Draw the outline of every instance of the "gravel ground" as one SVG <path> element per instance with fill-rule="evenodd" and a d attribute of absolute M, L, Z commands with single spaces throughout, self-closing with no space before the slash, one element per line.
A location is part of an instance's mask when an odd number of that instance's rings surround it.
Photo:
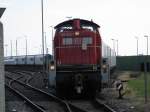
<path fill-rule="evenodd" d="M 118 99 L 118 93 L 115 89 L 111 88 L 109 89 L 104 89 L 100 95 L 98 96 L 101 100 L 102 101 L 107 104 L 111 107 L 118 112 L 136 112 L 138 111 L 134 111 L 136 110 L 134 105 L 133 104 L 132 100 L 129 98 L 124 97 L 123 99 Z"/>
<path fill-rule="evenodd" d="M 117 111 L 120 112 L 150 112 L 150 102 L 149 100 L 147 104 L 144 103 L 144 98 L 139 98 L 139 97 L 135 95 L 134 91 L 129 89 L 127 82 L 123 82 L 124 88 L 123 92 L 126 92 L 126 94 L 125 94 L 123 99 L 118 99 L 118 93 L 115 88 L 108 88 L 104 89 L 100 95 L 99 94 L 100 99 L 109 105 Z M 113 74 L 115 77 L 115 79 L 119 79 L 125 81 L 127 81 L 131 79 L 132 78 L 137 78 L 135 77 L 139 76 L 139 72 L 127 71 L 118 71 Z"/>
<path fill-rule="evenodd" d="M 34 76 L 33 79 L 28 83 L 35 87 L 43 90 L 47 92 L 50 92 L 55 93 L 55 90 L 51 88 L 48 88 L 48 83 L 44 83 L 47 81 L 44 82 L 45 78 L 46 80 L 46 75 L 42 76 L 44 75 L 40 72 L 36 72 L 35 74 L 34 72 Z"/>

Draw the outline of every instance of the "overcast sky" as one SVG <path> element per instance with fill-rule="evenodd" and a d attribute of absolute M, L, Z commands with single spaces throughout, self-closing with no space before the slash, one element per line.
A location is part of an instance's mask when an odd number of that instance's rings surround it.
<path fill-rule="evenodd" d="M 150 35 L 150 13 L 149 15 L 150 7 L 150 0 L 44 0 L 44 29 L 46 33 L 47 38 L 47 42 L 49 49 L 49 53 L 51 53 L 51 30 L 50 26 L 54 26 L 63 21 L 67 20 L 66 16 L 71 16 L 74 18 L 80 18 L 85 19 L 92 20 L 101 26 L 100 31 L 103 41 L 112 47 L 113 45 L 111 38 L 118 39 L 119 43 L 119 55 L 136 55 L 136 41 L 135 37 L 139 37 L 139 54 L 146 54 L 146 39 L 144 35 Z M 41 51 L 42 38 L 41 37 L 41 0 L 0 0 L 0 6 L 6 6 L 7 8 L 1 20 L 4 24 L 5 36 L 5 45 L 8 44 L 7 51 L 7 55 L 10 55 L 10 42 L 12 39 L 13 45 L 13 55 L 15 55 L 15 40 L 18 39 L 18 54 L 21 55 L 25 54 L 25 36 L 28 40 L 28 54 L 39 54 Z M 149 43 L 149 55 L 150 53 L 150 42 Z M 6 54 L 6 46 L 5 48 L 5 56 Z M 150 37 L 149 40 L 150 41 Z"/>

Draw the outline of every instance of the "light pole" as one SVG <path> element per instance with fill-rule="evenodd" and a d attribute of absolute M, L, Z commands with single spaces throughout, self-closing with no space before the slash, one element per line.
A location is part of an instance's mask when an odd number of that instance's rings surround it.
<path fill-rule="evenodd" d="M 18 45 L 17 44 L 17 38 L 16 41 L 16 57 L 18 55 L 17 52 L 18 52 L 17 49 Z"/>
<path fill-rule="evenodd" d="M 118 49 L 118 39 L 116 40 L 117 44 L 117 57 L 119 52 Z"/>
<path fill-rule="evenodd" d="M 24 35 L 26 43 L 25 47 L 26 51 L 25 50 L 26 57 L 28 53 L 28 47 L 27 49 L 28 43 L 27 45 L 28 40 L 27 42 L 27 37 L 28 36 Z"/>
<path fill-rule="evenodd" d="M 150 36 L 147 35 L 145 35 L 143 36 L 147 38 L 147 55 L 145 61 L 144 67 L 145 69 L 144 68 L 145 73 L 144 73 L 145 87 L 145 103 L 147 103 L 147 69 L 148 71 L 147 67 L 148 55 L 148 37 Z"/>
<path fill-rule="evenodd" d="M 135 38 L 137 41 L 137 57 L 138 55 L 138 39 L 140 38 L 136 37 Z"/>
<path fill-rule="evenodd" d="M 43 55 L 43 75 L 44 73 L 45 68 L 44 65 L 45 61 L 44 56 L 44 25 L 43 12 L 43 0 L 41 0 L 41 14 L 42 22 L 41 20 L 42 24 L 42 43 L 43 53 L 42 51 Z"/>
<path fill-rule="evenodd" d="M 46 32 L 44 32 L 45 36 L 45 54 L 47 54 L 47 43 Z"/>
<path fill-rule="evenodd" d="M 27 37 L 26 39 L 26 57 L 28 53 L 27 44 Z"/>
<path fill-rule="evenodd" d="M 28 53 L 27 44 L 28 46 L 27 41 L 27 37 L 28 36 L 24 35 L 26 43 L 26 47 L 25 45 L 26 51 L 25 50 L 26 54 L 25 52 L 26 56 L 26 65 L 27 63 L 27 57 Z"/>
<path fill-rule="evenodd" d="M 113 42 L 113 49 L 115 52 L 115 39 L 111 39 Z"/>
<path fill-rule="evenodd" d="M 148 37 L 150 36 L 147 35 L 145 35 L 143 36 L 147 38 L 147 56 L 148 54 Z"/>
<path fill-rule="evenodd" d="M 116 55 L 118 56 L 118 39 L 111 39 L 113 42 L 113 48 Z M 116 45 L 115 44 L 115 40 L 117 43 L 117 52 L 115 48 Z"/>
<path fill-rule="evenodd" d="M 12 40 L 10 41 L 11 47 L 11 58 L 12 56 Z"/>
<path fill-rule="evenodd" d="M 51 27 L 51 32 L 52 36 L 51 34 L 52 42 L 52 54 L 54 57 L 54 45 L 53 32 L 53 26 L 49 26 Z"/>
<path fill-rule="evenodd" d="M 20 37 L 16 38 L 16 55 L 17 57 L 18 55 L 18 40 L 17 39 L 20 39 L 22 37 Z"/>
<path fill-rule="evenodd" d="M 7 50 L 8 44 L 6 44 L 4 45 L 6 49 L 6 53 L 5 54 L 7 58 Z"/>

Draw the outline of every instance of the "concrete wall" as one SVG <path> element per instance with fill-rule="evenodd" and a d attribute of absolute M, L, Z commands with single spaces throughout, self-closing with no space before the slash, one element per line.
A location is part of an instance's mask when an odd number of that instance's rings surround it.
<path fill-rule="evenodd" d="M 3 58 L 4 60 L 3 56 L 4 54 L 3 51 L 4 53 L 3 46 L 3 26 L 1 22 L 0 23 L 0 112 L 5 112 L 5 95 L 4 80 L 4 61 Z"/>

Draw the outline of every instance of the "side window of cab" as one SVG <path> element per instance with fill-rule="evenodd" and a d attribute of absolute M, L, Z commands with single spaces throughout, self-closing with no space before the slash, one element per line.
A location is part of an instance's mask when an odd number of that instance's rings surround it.
<path fill-rule="evenodd" d="M 72 38 L 66 37 L 64 37 L 63 40 L 63 45 L 72 45 Z"/>
<path fill-rule="evenodd" d="M 90 37 L 84 37 L 82 41 L 82 44 L 87 44 L 85 45 L 92 44 L 92 38 Z"/>

